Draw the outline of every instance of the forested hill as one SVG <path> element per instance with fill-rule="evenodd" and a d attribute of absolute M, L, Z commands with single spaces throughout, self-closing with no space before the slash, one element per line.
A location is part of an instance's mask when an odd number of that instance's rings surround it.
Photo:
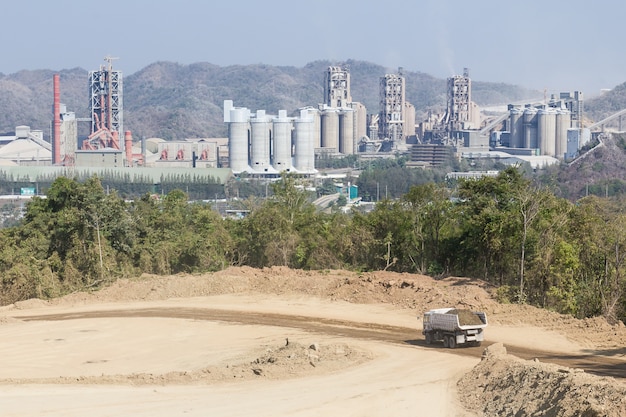
<path fill-rule="evenodd" d="M 222 137 L 227 134 L 222 119 L 223 99 L 233 99 L 236 106 L 248 107 L 252 110 L 264 109 L 273 114 L 283 108 L 290 113 L 302 106 L 315 105 L 323 101 L 323 75 L 329 65 L 349 66 L 353 100 L 364 103 L 369 113 L 378 113 L 380 77 L 387 73 L 395 73 L 398 68 L 388 68 L 368 62 L 349 60 L 345 62 L 315 61 L 300 68 L 264 65 L 229 66 L 223 67 L 207 63 L 185 65 L 169 62 L 156 62 L 133 74 L 124 74 L 124 128 L 133 131 L 134 137 L 161 137 L 169 140 L 193 137 Z M 0 134 L 12 134 L 17 125 L 28 125 L 35 129 L 43 130 L 47 139 L 50 129 L 52 98 L 52 77 L 55 72 L 50 70 L 21 71 L 10 75 L 0 74 Z M 431 109 L 441 110 L 446 104 L 446 80 L 433 77 L 426 73 L 405 71 L 407 100 L 416 106 L 419 115 Z M 80 68 L 60 70 L 61 88 L 61 101 L 79 117 L 88 117 L 88 71 Z M 480 105 L 505 104 L 539 96 L 538 92 L 507 84 L 473 81 L 473 99 Z M 123 61 L 114 68 L 124 73 Z"/>

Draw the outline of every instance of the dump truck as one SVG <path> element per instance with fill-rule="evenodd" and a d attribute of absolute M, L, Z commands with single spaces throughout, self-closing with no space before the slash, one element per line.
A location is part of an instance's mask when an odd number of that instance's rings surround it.
<path fill-rule="evenodd" d="M 442 308 L 428 311 L 424 313 L 423 322 L 423 334 L 425 338 L 425 342 L 429 345 L 435 342 L 443 341 L 443 346 L 447 348 L 455 348 L 460 345 L 479 346 L 484 339 L 484 329 L 487 325 L 487 318 L 485 312 L 476 312 L 466 309 Z"/>

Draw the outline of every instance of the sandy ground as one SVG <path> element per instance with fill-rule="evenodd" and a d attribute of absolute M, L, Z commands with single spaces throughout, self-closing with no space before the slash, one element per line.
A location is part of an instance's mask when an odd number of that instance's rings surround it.
<path fill-rule="evenodd" d="M 457 402 L 455 384 L 457 379 L 478 363 L 478 359 L 452 354 L 446 351 L 345 339 L 268 326 L 235 325 L 203 321 L 162 318 L 102 318 L 58 321 L 13 321 L 0 327 L 0 377 L 18 382 L 25 379 L 119 375 L 139 373 L 163 374 L 174 371 L 190 371 L 210 366 L 227 366 L 251 359 L 258 349 L 282 345 L 286 339 L 305 345 L 316 343 L 323 349 L 326 344 L 345 343 L 370 354 L 372 358 L 360 364 L 321 375 L 273 380 L 217 381 L 211 384 L 127 386 L 95 384 L 52 383 L 48 384 L 17 383 L 1 387 L 2 416 L 109 416 L 113 415 L 162 416 L 184 415 L 261 416 L 292 415 L 413 416 L 417 414 L 433 416 L 469 416 Z M 418 338 L 418 320 L 406 311 L 386 307 L 307 299 L 286 300 L 278 297 L 217 296 L 156 302 L 114 303 L 87 307 L 50 307 L 6 312 L 13 317 L 28 315 L 128 308 L 207 307 L 232 310 L 286 313 L 415 327 Z M 547 332 L 531 328 L 496 327 L 489 328 L 490 339 L 518 343 L 526 341 L 535 346 L 539 334 L 545 348 L 561 346 L 574 351 L 577 347 L 556 334 L 546 337 Z"/>
<path fill-rule="evenodd" d="M 98 298 L 80 294 L 55 304 L 36 300 L 0 308 L 0 411 L 2 416 L 168 416 L 308 416 L 331 415 L 362 416 L 476 416 L 460 404 L 456 382 L 480 362 L 480 358 L 452 351 L 409 343 L 402 344 L 366 339 L 338 333 L 331 334 L 267 325 L 238 324 L 189 318 L 151 317 L 103 317 L 81 318 L 80 313 L 141 309 L 218 309 L 233 313 L 256 312 L 344 320 L 363 323 L 415 328 L 415 339 L 422 339 L 419 316 L 424 311 L 391 303 L 358 303 L 284 291 L 232 290 L 227 294 L 192 296 L 186 291 L 152 297 L 156 285 L 153 281 L 143 293 L 136 289 L 146 287 L 120 284 L 117 295 Z M 563 333 L 522 323 L 504 324 L 496 322 L 488 327 L 486 334 L 488 341 L 564 353 L 580 353 L 589 347 L 577 343 Z M 58 314 L 75 313 L 77 318 L 63 320 L 23 320 L 29 316 Z M 184 287 L 190 284 L 171 277 Z"/>

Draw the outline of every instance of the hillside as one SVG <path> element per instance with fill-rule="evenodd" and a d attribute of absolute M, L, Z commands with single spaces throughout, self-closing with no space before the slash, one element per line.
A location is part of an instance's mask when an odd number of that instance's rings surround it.
<path fill-rule="evenodd" d="M 601 144 L 583 152 L 582 156 L 569 164 L 565 164 L 545 170 L 540 175 L 540 181 L 544 184 L 558 186 L 560 195 L 571 200 L 575 200 L 586 195 L 613 196 L 626 193 L 626 183 L 624 179 L 626 175 L 626 135 L 615 133 L 603 137 Z"/>
<path fill-rule="evenodd" d="M 226 135 L 226 129 L 222 121 L 223 100 L 232 98 L 237 106 L 247 107 L 252 110 L 263 109 L 273 113 L 282 108 L 292 112 L 301 106 L 316 105 L 323 100 L 323 84 L 324 72 L 329 65 L 347 65 L 350 69 L 353 101 L 363 102 L 370 114 L 378 112 L 380 76 L 397 70 L 362 61 L 349 60 L 343 63 L 315 61 L 301 68 L 258 64 L 243 66 L 237 65 L 222 67 L 208 63 L 197 63 L 185 65 L 169 62 L 156 62 L 133 74 L 124 74 L 124 128 L 133 131 L 134 138 L 149 137 L 160 137 L 170 140 L 191 137 L 222 137 Z M 0 73 L 0 134 L 11 134 L 17 125 L 27 125 L 44 131 L 45 137 L 49 136 L 52 100 L 52 78 L 54 70 L 37 70 L 5 75 Z M 431 109 L 441 110 L 446 105 L 446 80 L 436 78 L 424 73 L 405 71 L 407 100 L 416 106 L 419 115 Z M 88 117 L 88 70 L 75 68 L 60 71 L 61 87 L 61 101 L 79 117 Z M 473 81 L 473 98 L 480 105 L 502 104 L 538 96 L 536 92 L 512 85 Z M 115 67 L 124 73 L 123 62 Z"/>

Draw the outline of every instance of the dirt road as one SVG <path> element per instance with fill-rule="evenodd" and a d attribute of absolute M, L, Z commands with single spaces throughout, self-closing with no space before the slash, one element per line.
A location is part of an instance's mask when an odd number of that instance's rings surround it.
<path fill-rule="evenodd" d="M 431 349 L 442 349 L 441 345 L 426 345 L 422 337 L 418 334 L 417 325 L 411 328 L 374 323 L 362 323 L 343 320 L 308 316 L 291 315 L 262 312 L 247 312 L 198 308 L 156 308 L 152 309 L 114 310 L 42 315 L 21 316 L 23 321 L 51 321 L 85 319 L 122 318 L 126 317 L 143 318 L 170 318 L 214 321 L 250 325 L 272 326 L 297 329 L 307 332 L 323 335 L 398 344 L 406 344 Z M 579 369 L 592 374 L 626 379 L 626 362 L 620 358 L 614 358 L 596 354 L 578 354 L 570 353 L 560 354 L 554 351 L 547 351 L 535 348 L 507 344 L 507 351 L 511 354 L 524 359 L 537 359 L 541 361 Z M 485 347 L 499 340 L 484 343 L 481 347 L 464 347 L 447 353 L 480 358 Z"/>

